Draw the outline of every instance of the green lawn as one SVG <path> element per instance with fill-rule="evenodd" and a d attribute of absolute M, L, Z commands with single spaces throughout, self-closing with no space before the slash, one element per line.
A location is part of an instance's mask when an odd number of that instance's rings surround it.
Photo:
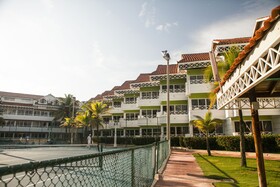
<path fill-rule="evenodd" d="M 215 186 L 220 187 L 232 186 L 257 187 L 258 185 L 257 169 L 256 164 L 256 159 L 247 159 L 247 168 L 240 167 L 240 158 L 225 157 L 215 156 L 210 156 L 198 154 L 194 154 L 195 158 L 202 169 L 206 177 L 217 179 L 222 179 L 228 182 L 216 183 L 215 182 Z M 266 175 L 268 186 L 273 187 L 280 187 L 280 161 L 265 160 Z"/>

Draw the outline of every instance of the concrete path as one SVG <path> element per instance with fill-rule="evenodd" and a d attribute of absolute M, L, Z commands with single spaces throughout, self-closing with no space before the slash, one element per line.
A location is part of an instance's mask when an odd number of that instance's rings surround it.
<path fill-rule="evenodd" d="M 158 175 L 158 181 L 156 182 L 154 186 L 157 187 L 166 187 L 171 186 L 182 187 L 180 186 L 189 187 L 209 187 L 213 186 L 211 182 L 215 182 L 215 180 L 205 178 L 203 173 L 192 154 L 193 152 L 178 150 L 172 150 L 172 152 L 165 169 L 163 173 Z"/>

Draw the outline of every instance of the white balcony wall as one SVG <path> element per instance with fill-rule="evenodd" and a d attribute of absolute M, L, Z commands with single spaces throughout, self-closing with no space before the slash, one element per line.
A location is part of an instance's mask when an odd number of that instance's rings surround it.
<path fill-rule="evenodd" d="M 121 126 L 120 122 L 109 121 L 109 125 L 108 123 L 106 127 L 108 129 L 116 128 L 114 127 L 118 128 L 121 128 Z"/>
<path fill-rule="evenodd" d="M 137 102 L 139 107 L 142 106 L 160 106 L 160 100 L 159 98 L 155 99 L 143 99 L 137 98 Z"/>
<path fill-rule="evenodd" d="M 3 126 L 5 127 L 0 127 L 0 131 L 5 132 L 11 132 L 9 131 L 16 132 L 44 132 L 61 133 L 65 133 L 65 128 L 49 128 L 33 127 L 21 127 L 7 126 Z"/>
<path fill-rule="evenodd" d="M 142 117 L 144 118 L 139 118 L 138 121 L 138 125 L 141 126 L 154 126 L 159 125 L 159 119 L 155 118 L 148 118 Z"/>
<path fill-rule="evenodd" d="M 139 110 L 138 104 L 135 103 L 131 104 L 122 103 L 122 110 Z"/>
<path fill-rule="evenodd" d="M 123 109 L 120 107 L 114 108 L 116 107 L 111 107 L 113 108 L 110 108 L 109 112 L 112 113 L 123 113 Z"/>
<path fill-rule="evenodd" d="M 189 95 L 193 93 L 205 93 L 210 92 L 212 88 L 212 84 L 210 83 L 206 83 L 202 84 L 187 84 L 186 95 Z"/>
<path fill-rule="evenodd" d="M 138 127 L 138 120 L 126 120 L 122 118 L 121 118 L 119 122 L 120 123 L 120 127 L 124 128 L 127 127 Z"/>
<path fill-rule="evenodd" d="M 39 121 L 51 121 L 55 118 L 54 117 L 42 116 L 36 116 L 20 115 L 10 115 L 4 114 L 3 117 L 4 119 L 11 120 L 24 120 Z"/>
<path fill-rule="evenodd" d="M 188 115 L 181 115 L 171 114 L 170 117 L 170 121 L 171 125 L 173 123 L 189 123 L 189 119 Z M 161 115 L 163 116 L 159 117 L 159 124 L 166 124 L 167 118 L 166 120 L 166 115 Z"/>
<path fill-rule="evenodd" d="M 280 112 L 280 109 L 259 109 L 258 112 L 259 112 L 259 116 L 265 115 L 274 116 L 279 116 Z M 243 116 L 251 116 L 251 111 L 248 109 L 244 110 L 242 110 Z M 238 110 L 234 110 L 234 111 L 231 116 L 228 117 L 238 117 L 239 115 Z"/>
<path fill-rule="evenodd" d="M 187 96 L 185 92 L 178 92 L 176 93 L 172 93 L 168 94 L 170 95 L 170 101 L 175 100 L 187 100 Z M 167 99 L 167 93 L 160 93 L 159 96 L 160 101 L 166 101 Z"/>
<path fill-rule="evenodd" d="M 197 118 L 194 117 L 194 115 L 199 116 L 201 116 L 203 119 L 205 115 L 208 110 L 192 110 L 188 113 L 190 113 L 189 120 L 193 120 Z M 217 118 L 224 119 L 225 117 L 225 111 L 223 110 L 212 110 L 214 109 L 210 110 L 212 113 L 212 118 Z"/>

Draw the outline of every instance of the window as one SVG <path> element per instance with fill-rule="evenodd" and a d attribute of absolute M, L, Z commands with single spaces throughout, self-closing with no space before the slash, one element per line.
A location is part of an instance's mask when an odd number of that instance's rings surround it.
<path fill-rule="evenodd" d="M 202 110 L 209 109 L 210 105 L 210 100 L 208 99 L 193 99 L 191 100 L 192 104 L 192 110 Z M 216 109 L 216 105 L 215 103 L 211 109 Z"/>
<path fill-rule="evenodd" d="M 146 118 L 146 117 L 149 118 L 156 118 L 157 116 L 157 112 L 161 111 L 160 110 L 154 109 L 152 110 L 142 110 L 142 116 Z"/>
<path fill-rule="evenodd" d="M 159 96 L 159 92 L 142 92 L 141 95 L 142 96 L 141 99 L 157 99 Z"/>
<path fill-rule="evenodd" d="M 272 122 L 270 121 L 260 121 L 260 131 L 264 134 L 268 134 L 272 133 Z M 252 126 L 251 121 L 245 121 L 246 126 L 245 127 L 245 133 L 251 133 L 252 131 Z M 239 123 L 240 122 L 234 122 L 235 128 L 235 132 L 240 132 Z"/>
<path fill-rule="evenodd" d="M 128 104 L 132 104 L 136 103 L 136 98 L 134 97 L 130 97 L 132 98 L 125 98 L 125 103 Z"/>
<path fill-rule="evenodd" d="M 180 105 L 170 105 L 170 114 L 177 114 L 175 115 L 182 114 L 187 114 L 187 105 L 182 104 Z M 165 106 L 163 106 L 163 111 L 165 112 L 167 111 L 167 107 Z"/>
<path fill-rule="evenodd" d="M 118 108 L 122 107 L 121 106 L 121 101 L 114 101 L 113 103 L 113 107 Z"/>
<path fill-rule="evenodd" d="M 185 92 L 185 85 L 183 84 L 178 85 L 180 84 L 176 85 L 170 85 L 169 88 L 170 93 L 176 93 Z M 167 87 L 166 85 L 162 85 L 162 93 L 166 93 L 167 91 Z"/>
<path fill-rule="evenodd" d="M 127 113 L 126 116 L 126 120 L 130 121 L 135 120 L 137 120 L 139 115 L 139 113 Z"/>
<path fill-rule="evenodd" d="M 207 82 L 204 78 L 204 76 L 202 75 L 194 75 L 190 76 L 190 84 L 202 84 Z"/>

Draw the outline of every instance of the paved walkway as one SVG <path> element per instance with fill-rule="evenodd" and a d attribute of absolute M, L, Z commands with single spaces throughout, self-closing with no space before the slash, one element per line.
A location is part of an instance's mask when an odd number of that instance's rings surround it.
<path fill-rule="evenodd" d="M 172 150 L 172 152 L 165 169 L 163 173 L 158 176 L 159 179 L 154 186 L 157 187 L 164 187 L 171 186 L 182 187 L 180 186 L 189 187 L 213 187 L 212 182 L 216 181 L 214 180 L 205 178 L 203 173 L 192 154 L 193 152 L 178 150 Z"/>
<path fill-rule="evenodd" d="M 164 170 L 164 172 L 158 175 L 158 180 L 154 186 L 157 187 L 166 187 L 170 186 L 183 187 L 208 187 L 213 186 L 212 183 L 214 182 L 218 182 L 217 180 L 209 179 L 205 178 L 203 173 L 192 154 L 195 153 L 207 154 L 206 150 L 183 150 L 173 149 L 170 157 Z M 212 156 L 225 156 L 240 157 L 240 152 L 226 151 L 221 151 L 211 150 Z M 264 160 L 280 160 L 280 154 L 264 153 Z M 250 152 L 246 152 L 246 158 L 255 158 L 257 154 Z"/>

